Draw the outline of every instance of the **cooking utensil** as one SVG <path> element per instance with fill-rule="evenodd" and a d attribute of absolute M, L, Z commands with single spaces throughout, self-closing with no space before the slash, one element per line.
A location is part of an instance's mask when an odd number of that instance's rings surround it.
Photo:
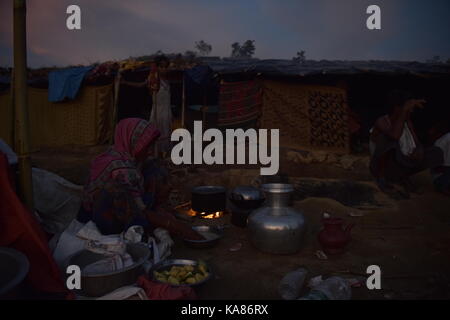
<path fill-rule="evenodd" d="M 193 188 L 191 194 L 191 205 L 193 210 L 199 212 L 211 213 L 219 211 L 225 211 L 226 207 L 226 188 L 219 186 L 199 186 Z"/>
<path fill-rule="evenodd" d="M 339 254 L 343 253 L 346 246 L 351 240 L 351 230 L 355 225 L 352 223 L 348 224 L 345 228 L 343 226 L 344 220 L 340 218 L 328 218 L 323 220 L 323 229 L 319 232 L 318 237 L 319 242 L 323 249 L 326 254 Z"/>
<path fill-rule="evenodd" d="M 12 248 L 0 247 L 0 300 L 6 300 L 19 298 L 20 293 L 22 288 L 22 284 L 28 273 L 29 269 L 29 262 L 26 256 L 20 252 Z"/>
<path fill-rule="evenodd" d="M 199 265 L 198 261 L 193 260 L 181 259 L 168 259 L 170 260 L 165 260 L 158 263 L 153 266 L 150 271 L 150 276 L 155 282 L 167 284 L 166 282 L 162 282 L 156 279 L 154 275 L 154 271 L 161 272 L 166 270 L 170 270 L 174 266 L 183 266 L 190 265 L 195 268 Z M 169 285 L 176 287 L 191 286 L 200 286 L 202 285 L 212 278 L 212 273 L 210 267 L 206 265 L 209 275 L 202 280 L 193 284 L 181 284 L 177 285 L 171 284 Z"/>
<path fill-rule="evenodd" d="M 247 222 L 248 218 L 252 211 L 252 210 L 239 209 L 237 206 L 233 206 L 231 211 L 232 213 L 230 221 L 235 226 L 243 228 L 247 227 Z"/>
<path fill-rule="evenodd" d="M 134 244 L 127 244 L 127 251 L 131 256 L 134 262 L 131 266 L 122 269 L 107 273 L 97 274 L 89 274 L 89 275 L 81 273 L 81 293 L 84 295 L 94 297 L 102 296 L 115 290 L 121 287 L 135 283 L 138 277 L 144 273 L 143 263 L 150 258 L 150 249 L 145 245 L 140 243 Z M 67 265 L 78 265 L 81 270 L 88 265 L 105 258 L 105 255 L 95 253 L 88 250 L 82 250 L 69 257 Z"/>
<path fill-rule="evenodd" d="M 197 232 L 205 238 L 204 240 L 191 240 L 185 239 L 183 240 L 186 245 L 193 248 L 210 248 L 218 244 L 219 240 L 223 237 L 223 232 L 221 228 L 214 226 L 208 226 L 204 225 L 202 226 L 193 226 L 192 229 Z"/>
<path fill-rule="evenodd" d="M 262 251 L 275 254 L 292 254 L 296 252 L 300 249 L 305 231 L 305 219 L 302 213 L 288 206 L 291 194 L 294 190 L 293 185 L 276 183 L 262 185 L 262 189 L 265 194 L 266 201 L 264 206 L 252 212 L 248 219 L 248 225 L 250 240 L 256 247 Z"/>
<path fill-rule="evenodd" d="M 231 191 L 230 196 L 230 201 L 236 206 L 241 209 L 248 210 L 252 210 L 258 208 L 265 200 L 264 196 L 260 190 L 254 187 L 250 186 L 238 186 Z"/>

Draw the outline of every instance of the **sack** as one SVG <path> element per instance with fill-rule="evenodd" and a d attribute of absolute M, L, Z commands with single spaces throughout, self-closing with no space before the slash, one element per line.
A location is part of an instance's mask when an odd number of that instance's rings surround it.
<path fill-rule="evenodd" d="M 55 174 L 48 171 L 36 168 L 32 168 L 33 197 L 35 208 L 39 213 L 39 216 L 42 222 L 42 226 L 45 231 L 51 234 L 56 234 L 64 231 L 76 216 L 81 205 L 81 196 L 83 187 L 74 184 Z"/>

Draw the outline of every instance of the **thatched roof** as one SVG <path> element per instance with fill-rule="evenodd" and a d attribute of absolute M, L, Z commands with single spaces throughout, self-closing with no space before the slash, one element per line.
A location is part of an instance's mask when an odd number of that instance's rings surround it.
<path fill-rule="evenodd" d="M 169 55 L 171 62 L 171 69 L 175 71 L 182 71 L 193 67 L 200 64 L 209 66 L 215 73 L 222 74 L 229 74 L 250 73 L 263 75 L 297 77 L 315 75 L 344 75 L 367 74 L 394 75 L 414 75 L 419 76 L 446 75 L 450 75 L 450 63 L 430 63 L 395 61 L 351 61 L 323 60 L 319 61 L 311 60 L 307 60 L 303 62 L 297 62 L 292 60 L 270 59 L 243 59 L 212 57 L 200 57 L 187 59 L 180 55 Z M 148 70 L 151 62 L 152 58 L 146 59 L 128 59 L 120 61 L 113 61 L 102 63 L 92 70 L 88 77 L 93 81 L 100 76 L 104 79 L 106 75 L 110 79 L 117 71 L 120 66 L 129 65 L 128 72 Z M 29 73 L 29 80 L 40 79 L 46 79 L 50 71 L 56 70 L 59 68 L 41 68 L 39 69 L 31 69 Z M 9 81 L 11 69 L 0 69 L 0 83 L 7 84 Z"/>
<path fill-rule="evenodd" d="M 308 60 L 302 63 L 291 60 L 283 60 L 269 59 L 265 60 L 251 59 L 203 59 L 202 62 L 210 66 L 214 72 L 225 74 L 247 72 L 264 74 L 268 75 L 291 76 L 302 76 L 322 74 L 348 75 L 365 73 L 384 74 L 401 74 L 424 75 L 450 75 L 450 64 L 446 63 L 426 63 L 414 62 L 392 61 L 334 61 L 322 60 L 320 61 Z"/>

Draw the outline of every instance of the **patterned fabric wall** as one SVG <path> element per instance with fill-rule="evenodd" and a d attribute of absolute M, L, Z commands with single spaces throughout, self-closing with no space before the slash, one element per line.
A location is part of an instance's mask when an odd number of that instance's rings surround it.
<path fill-rule="evenodd" d="M 311 150 L 326 150 L 341 153 L 349 153 L 349 142 L 348 115 L 347 97 L 345 90 L 339 88 L 322 86 L 313 86 L 266 80 L 264 84 L 264 94 L 261 127 L 267 129 L 276 128 L 280 129 L 280 145 Z"/>

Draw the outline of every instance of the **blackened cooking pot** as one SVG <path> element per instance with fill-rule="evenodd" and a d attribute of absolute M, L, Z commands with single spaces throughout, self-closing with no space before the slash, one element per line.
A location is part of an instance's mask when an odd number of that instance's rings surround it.
<path fill-rule="evenodd" d="M 199 186 L 193 188 L 191 194 L 191 205 L 192 209 L 198 212 L 202 212 L 209 213 L 220 211 L 225 211 L 226 207 L 226 188 L 219 186 Z"/>
<path fill-rule="evenodd" d="M 230 196 L 230 201 L 236 206 L 240 209 L 247 210 L 253 210 L 258 208 L 265 200 L 264 196 L 260 190 L 254 187 L 250 186 L 238 186 L 231 191 Z"/>

